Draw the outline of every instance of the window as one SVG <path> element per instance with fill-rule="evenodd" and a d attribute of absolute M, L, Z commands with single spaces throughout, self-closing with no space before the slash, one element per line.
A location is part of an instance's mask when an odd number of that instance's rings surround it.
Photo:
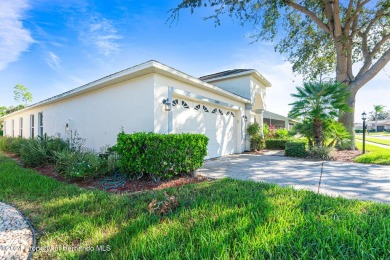
<path fill-rule="evenodd" d="M 23 137 L 23 119 L 21 116 L 19 119 L 19 137 Z"/>
<path fill-rule="evenodd" d="M 34 123 L 35 124 L 34 120 L 35 118 L 33 114 L 31 115 L 30 116 L 30 137 L 33 138 L 35 137 L 35 133 L 34 129 L 35 127 Z"/>
<path fill-rule="evenodd" d="M 184 101 L 182 101 L 182 106 L 187 109 L 189 108 L 188 104 Z"/>
<path fill-rule="evenodd" d="M 43 113 L 41 112 L 39 113 L 38 114 L 38 136 L 43 137 Z"/>
<path fill-rule="evenodd" d="M 14 119 L 12 119 L 11 125 L 12 137 L 16 136 L 15 135 L 14 130 Z"/>
<path fill-rule="evenodd" d="M 6 121 L 4 121 L 3 126 L 3 135 L 6 136 Z"/>

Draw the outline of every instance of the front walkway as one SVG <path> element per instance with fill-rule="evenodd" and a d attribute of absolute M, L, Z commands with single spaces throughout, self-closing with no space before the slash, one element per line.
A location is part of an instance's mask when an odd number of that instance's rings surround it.
<path fill-rule="evenodd" d="M 339 196 L 363 200 L 369 200 L 390 203 L 390 166 L 385 166 L 328 161 L 316 161 L 296 159 L 287 157 L 261 155 L 239 154 L 206 161 L 201 169 L 197 170 L 197 174 L 213 178 L 219 178 L 228 177 L 243 180 L 252 180 L 273 183 L 283 186 L 292 186 L 298 189 L 305 189 L 317 192 L 319 187 L 319 193 L 335 196 Z M 321 178 L 321 186 L 318 186 Z"/>

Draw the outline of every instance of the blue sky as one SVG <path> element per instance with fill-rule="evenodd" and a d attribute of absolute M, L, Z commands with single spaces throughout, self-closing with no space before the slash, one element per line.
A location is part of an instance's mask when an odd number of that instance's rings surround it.
<path fill-rule="evenodd" d="M 168 10 L 174 7 L 180 1 L 169 1 L 73 0 L 0 0 L 0 82 L 0 105 L 14 105 L 13 96 L 13 88 L 15 84 L 23 84 L 31 91 L 36 102 L 79 86 L 118 71 L 152 59 L 156 60 L 196 77 L 228 69 L 241 68 L 255 68 L 268 79 L 274 86 L 267 91 L 267 110 L 286 115 L 289 109 L 288 103 L 292 101 L 289 95 L 302 81 L 301 77 L 293 75 L 290 65 L 283 56 L 273 51 L 272 43 L 266 42 L 251 43 L 250 35 L 252 31 L 250 26 L 243 27 L 229 17 L 223 18 L 221 26 L 215 27 L 213 21 L 203 21 L 201 17 L 208 16 L 208 9 L 200 9 L 191 15 L 189 11 L 183 11 L 178 22 L 171 25 L 165 21 L 169 18 Z M 375 103 L 385 105 L 390 109 L 390 66 L 389 65 L 357 94 L 356 113 L 359 117 L 363 110 L 370 111 Z"/>

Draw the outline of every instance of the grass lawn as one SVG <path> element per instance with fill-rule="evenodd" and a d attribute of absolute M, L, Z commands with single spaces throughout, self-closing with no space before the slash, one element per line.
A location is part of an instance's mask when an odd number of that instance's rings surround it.
<path fill-rule="evenodd" d="M 239 259 L 294 259 L 298 258 L 371 259 L 384 259 L 390 255 L 390 205 L 327 197 L 307 191 L 297 191 L 290 188 L 281 188 L 274 185 L 227 179 L 190 185 L 179 188 L 171 188 L 164 191 L 153 191 L 128 195 L 118 195 L 96 190 L 86 190 L 73 185 L 65 184 L 38 174 L 34 170 L 22 168 L 12 160 L 0 154 L 0 200 L 18 207 L 32 222 L 39 233 L 38 242 L 39 247 L 88 246 L 95 247 L 94 251 L 63 250 L 46 252 L 40 251 L 33 256 L 37 259 L 74 259 L 78 258 L 99 259 Z M 148 210 L 148 205 L 154 199 L 161 202 L 164 198 L 164 192 L 177 198 L 178 205 L 167 215 L 152 214 Z M 105 252 L 95 250 L 98 245 L 109 246 L 110 251 Z"/>
<path fill-rule="evenodd" d="M 371 142 L 389 146 L 389 150 L 390 148 L 390 140 L 386 139 L 377 138 L 369 137 L 366 136 L 366 140 Z M 357 136 L 356 138 L 360 140 L 362 140 L 362 136 Z"/>
<path fill-rule="evenodd" d="M 386 165 L 390 165 L 390 149 L 388 149 L 366 143 L 366 154 L 362 155 L 359 156 L 354 159 L 355 162 L 364 163 L 381 164 Z M 357 139 L 356 145 L 359 150 L 363 149 L 362 144 L 363 143 L 358 140 Z"/>

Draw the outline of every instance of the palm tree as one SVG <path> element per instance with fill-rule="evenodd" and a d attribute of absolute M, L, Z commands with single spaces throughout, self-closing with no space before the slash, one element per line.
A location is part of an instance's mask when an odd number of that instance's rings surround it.
<path fill-rule="evenodd" d="M 381 105 L 374 105 L 374 111 L 375 115 L 374 113 L 375 123 L 375 132 L 378 132 L 378 128 L 377 124 L 378 118 L 378 113 L 384 112 L 383 111 L 385 107 L 386 106 Z"/>
<path fill-rule="evenodd" d="M 322 146 L 324 138 L 323 128 L 324 120 L 333 119 L 337 117 L 342 113 L 352 111 L 346 101 L 351 94 L 343 83 L 335 82 L 328 82 L 324 83 L 320 82 L 321 83 L 304 83 L 304 87 L 296 87 L 298 94 L 291 94 L 292 97 L 296 98 L 295 102 L 291 103 L 292 108 L 288 116 L 295 117 L 300 117 L 307 122 L 312 122 L 314 143 L 318 147 Z"/>

